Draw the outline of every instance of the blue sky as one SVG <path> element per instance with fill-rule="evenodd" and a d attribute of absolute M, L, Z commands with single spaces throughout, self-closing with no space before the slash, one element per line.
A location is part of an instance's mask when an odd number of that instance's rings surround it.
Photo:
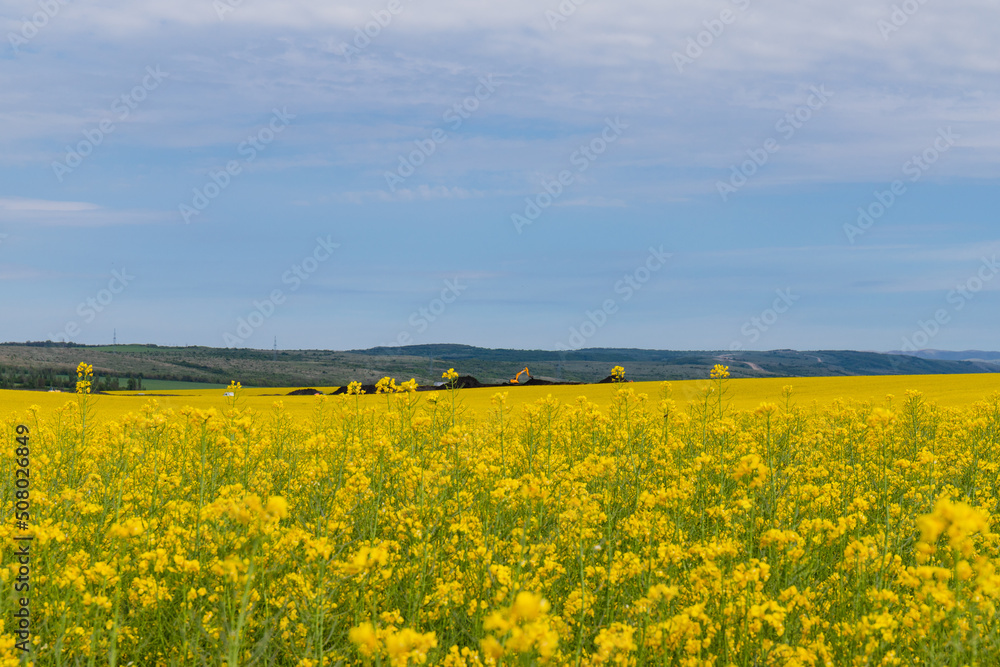
<path fill-rule="evenodd" d="M 344 349 L 440 342 L 523 348 L 633 347 L 679 349 L 998 349 L 997 209 L 1000 7 L 990 0 L 941 2 L 696 1 L 590 0 L 481 2 L 377 0 L 346 4 L 304 0 L 161 0 L 149 1 L 0 0 L 0 299 L 0 340 L 69 340 L 80 343 L 128 342 L 254 347 Z"/>

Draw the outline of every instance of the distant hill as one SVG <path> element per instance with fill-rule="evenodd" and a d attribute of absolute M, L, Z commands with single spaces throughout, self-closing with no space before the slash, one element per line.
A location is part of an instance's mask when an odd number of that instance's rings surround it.
<path fill-rule="evenodd" d="M 609 376 L 612 365 L 624 365 L 628 379 L 640 381 L 706 378 L 714 363 L 728 364 L 733 377 L 784 377 L 939 374 L 1000 372 L 1000 353 L 941 353 L 983 355 L 975 360 L 843 350 L 806 351 L 780 350 L 757 352 L 644 350 L 640 349 L 592 348 L 566 352 L 536 350 L 490 349 L 458 344 L 441 344 L 340 351 L 314 350 L 280 351 L 199 347 L 164 347 L 153 345 L 92 346 L 56 343 L 0 343 L 0 387 L 41 388 L 70 381 L 80 360 L 92 364 L 99 375 L 109 378 L 133 378 L 224 384 L 236 379 L 247 386 L 322 387 L 340 386 L 355 380 L 370 384 L 387 375 L 400 380 L 415 378 L 422 384 L 433 384 L 450 367 L 483 383 L 499 383 L 511 379 L 526 365 L 538 379 L 595 382 Z"/>
<path fill-rule="evenodd" d="M 911 352 L 894 351 L 891 354 L 915 356 L 923 359 L 980 362 L 986 362 L 1000 364 L 1000 352 L 995 352 L 975 350 L 959 351 L 949 351 L 928 349 Z"/>

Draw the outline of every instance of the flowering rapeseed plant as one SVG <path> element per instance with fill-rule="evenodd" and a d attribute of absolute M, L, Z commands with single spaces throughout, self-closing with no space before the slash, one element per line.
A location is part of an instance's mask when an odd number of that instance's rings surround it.
<path fill-rule="evenodd" d="M 710 379 L 725 379 L 730 377 L 729 367 L 721 364 L 715 364 L 710 373 Z"/>
<path fill-rule="evenodd" d="M 376 394 L 389 393 L 394 393 L 398 391 L 396 383 L 393 378 L 386 376 L 379 380 L 376 384 Z"/>
<path fill-rule="evenodd" d="M 93 376 L 93 366 L 82 362 L 78 366 L 76 371 L 77 375 L 76 390 L 76 394 L 89 394 L 91 391 Z"/>

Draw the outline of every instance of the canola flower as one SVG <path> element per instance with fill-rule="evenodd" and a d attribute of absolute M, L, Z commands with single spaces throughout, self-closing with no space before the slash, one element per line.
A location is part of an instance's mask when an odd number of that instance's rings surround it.
<path fill-rule="evenodd" d="M 9 442 L 17 422 L 31 426 L 33 488 L 32 652 L 33 664 L 422 665 L 1000 665 L 1000 485 L 1000 394 L 958 408 L 937 406 L 915 391 L 877 404 L 839 400 L 823 407 L 794 405 L 790 387 L 783 402 L 719 411 L 713 399 L 679 400 L 666 382 L 657 401 L 628 384 L 616 387 L 609 405 L 548 397 L 517 406 L 497 392 L 484 414 L 467 417 L 448 400 L 387 379 L 381 385 L 387 400 L 359 401 L 359 396 L 316 397 L 311 413 L 291 419 L 281 402 L 261 412 L 236 399 L 215 407 L 163 408 L 155 402 L 120 418 L 96 420 L 100 402 L 83 413 L 76 400 L 55 411 L 28 409 L 0 423 Z M 19 664 L 10 622 L 15 601 L 0 595 L 0 664 Z M 17 574 L 13 524 L 6 524 L 0 576 L 8 590 Z"/>
<path fill-rule="evenodd" d="M 76 372 L 78 378 L 76 384 L 76 394 L 89 394 L 91 390 L 93 377 L 93 366 L 82 362 L 78 366 Z"/>
<path fill-rule="evenodd" d="M 721 364 L 715 364 L 713 368 L 710 372 L 710 378 L 714 380 L 715 379 L 725 379 L 730 377 L 729 367 Z"/>
<path fill-rule="evenodd" d="M 704 398 L 706 409 L 709 401 L 710 396 L 714 391 L 719 420 L 722 420 L 724 413 L 724 398 L 726 393 L 726 383 L 730 376 L 729 367 L 721 364 L 715 364 L 710 373 L 710 379 L 712 383 L 706 390 Z"/>

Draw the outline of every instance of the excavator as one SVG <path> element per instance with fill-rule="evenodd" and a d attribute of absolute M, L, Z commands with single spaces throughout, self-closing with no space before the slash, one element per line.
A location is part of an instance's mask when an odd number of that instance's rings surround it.
<path fill-rule="evenodd" d="M 522 371 L 518 372 L 516 376 L 509 382 L 512 384 L 519 384 L 523 382 L 531 379 L 530 371 L 526 366 Z M 526 376 L 522 381 L 522 376 Z"/>

